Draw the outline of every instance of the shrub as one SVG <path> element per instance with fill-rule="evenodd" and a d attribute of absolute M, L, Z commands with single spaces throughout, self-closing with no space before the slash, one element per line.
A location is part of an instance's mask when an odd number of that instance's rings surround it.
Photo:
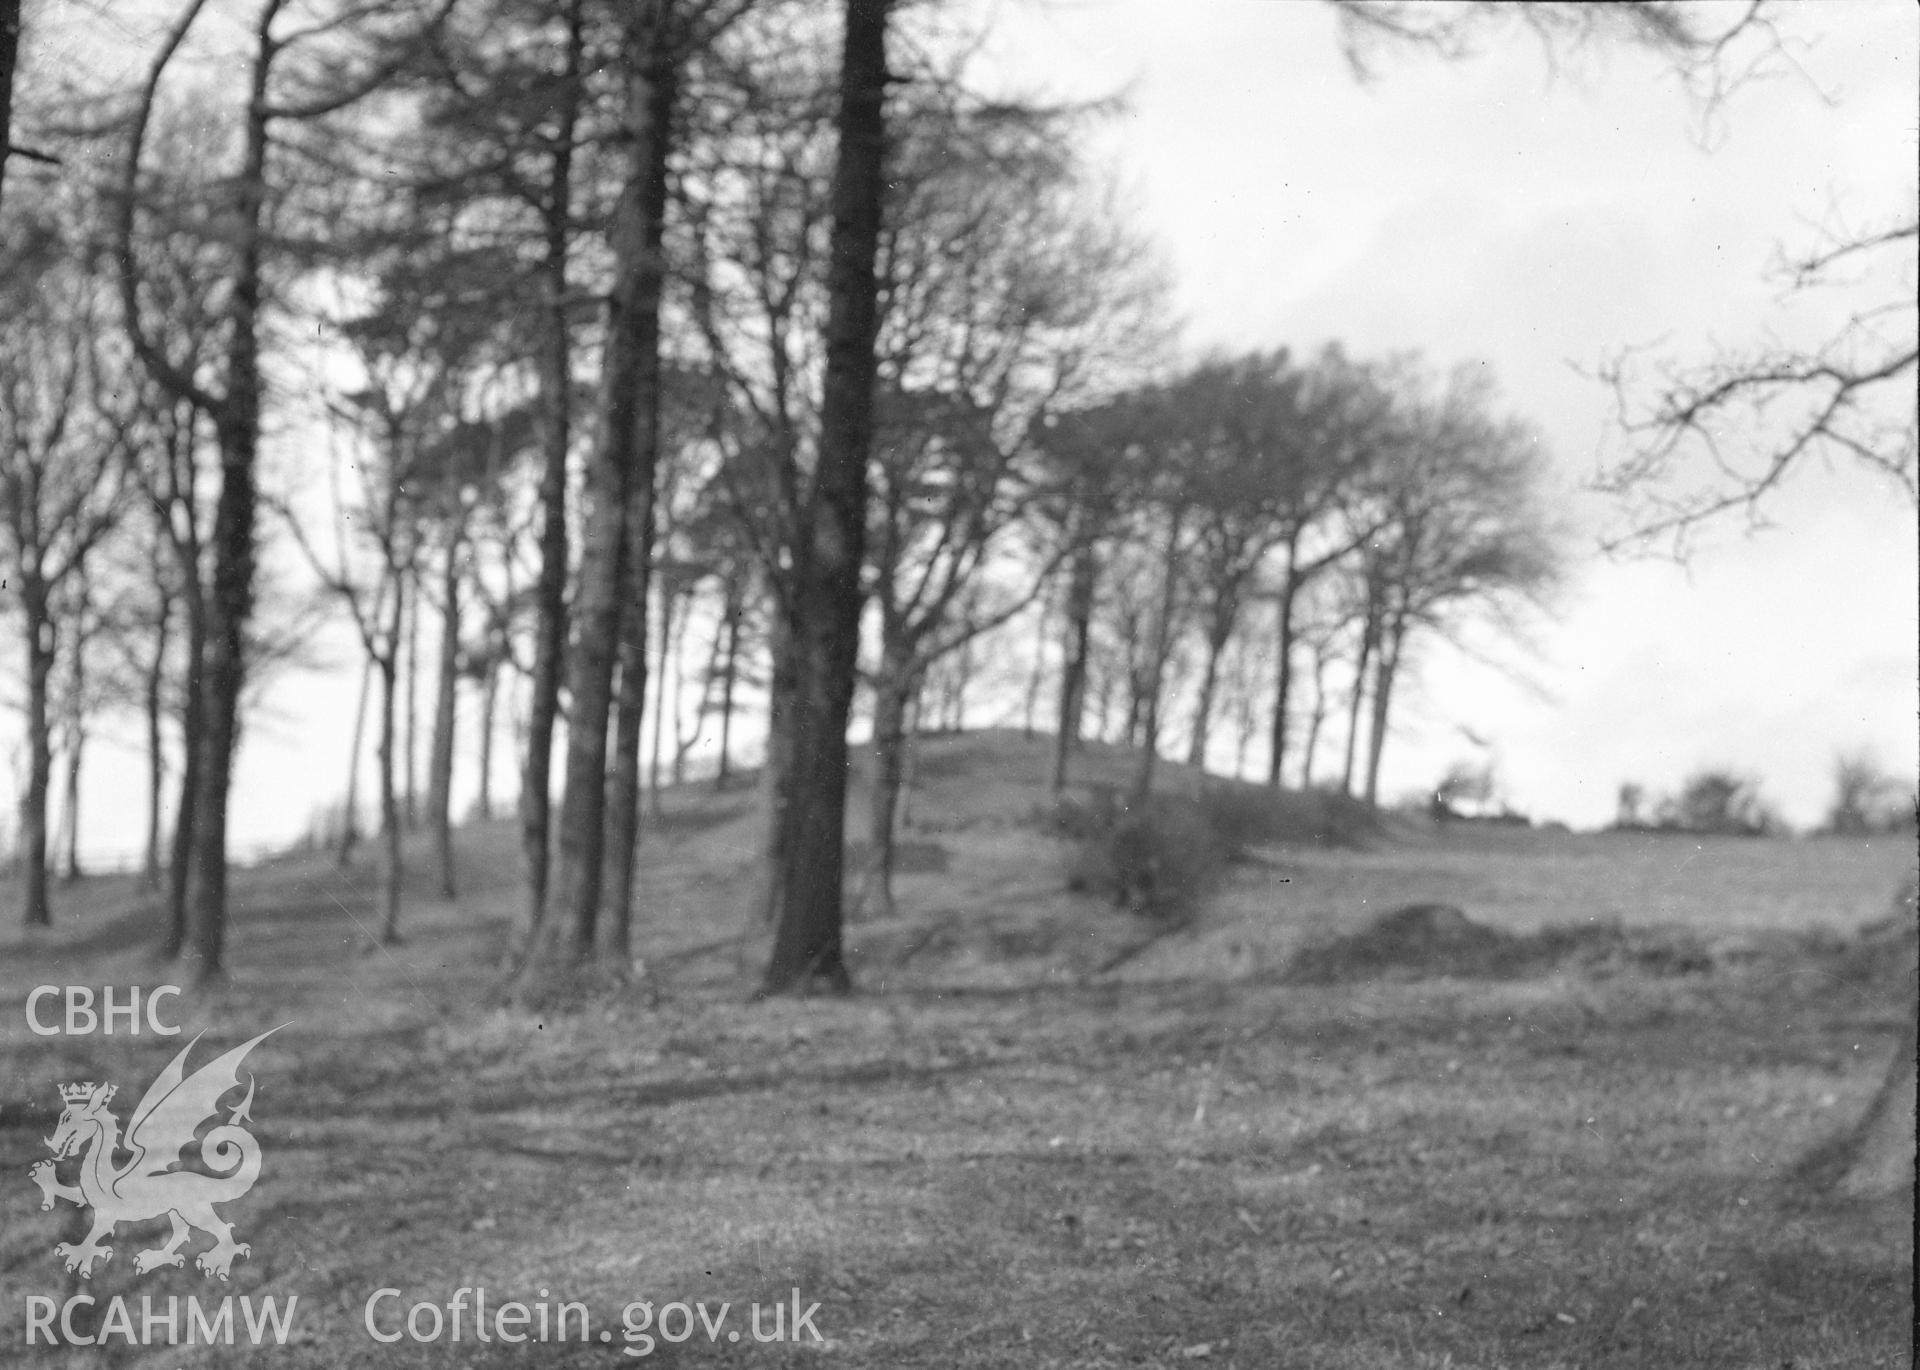
<path fill-rule="evenodd" d="M 1378 818 L 1364 802 L 1332 791 L 1297 792 L 1235 782 L 1211 782 L 1196 795 L 1158 794 L 1131 811 L 1109 786 L 1092 786 L 1085 798 L 1061 797 L 1048 816 L 1048 827 L 1074 845 L 1067 869 L 1067 886 L 1074 891 L 1107 895 L 1117 905 L 1157 918 L 1185 922 L 1220 871 L 1255 844 L 1358 848 L 1378 832 Z"/>
<path fill-rule="evenodd" d="M 1709 769 L 1690 775 L 1677 797 L 1664 807 L 1664 825 L 1689 832 L 1759 836 L 1780 830 L 1779 819 L 1759 796 L 1757 781 L 1731 772 Z"/>
<path fill-rule="evenodd" d="M 1055 829 L 1076 842 L 1067 870 L 1068 889 L 1107 896 L 1115 905 L 1163 921 L 1182 923 L 1192 918 L 1200 898 L 1229 858 L 1229 850 L 1208 823 L 1201 805 L 1188 797 L 1155 796 L 1134 809 L 1117 802 L 1110 791 L 1098 791 L 1086 802 L 1063 800 L 1056 811 Z"/>
<path fill-rule="evenodd" d="M 1259 844 L 1329 847 L 1361 847 L 1378 832 L 1377 815 L 1362 801 L 1332 790 L 1294 791 L 1236 782 L 1213 782 L 1202 791 L 1198 803 L 1207 823 L 1230 853 L 1237 856 L 1248 846 Z"/>
<path fill-rule="evenodd" d="M 1823 831 L 1846 836 L 1906 831 L 1913 823 L 1913 800 L 1901 784 L 1864 751 L 1837 756 L 1833 769 L 1834 794 L 1823 823 Z"/>

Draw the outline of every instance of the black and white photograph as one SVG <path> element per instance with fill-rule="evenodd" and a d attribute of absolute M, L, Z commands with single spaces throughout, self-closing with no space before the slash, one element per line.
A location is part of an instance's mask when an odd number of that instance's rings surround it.
<path fill-rule="evenodd" d="M 780 1370 L 1888 1370 L 1915 1365 L 1916 1059 L 1920 1018 L 1920 5 L 1899 0 L 0 0 L 0 1365 L 28 1370 L 447 1370 L 644 1365 Z"/>

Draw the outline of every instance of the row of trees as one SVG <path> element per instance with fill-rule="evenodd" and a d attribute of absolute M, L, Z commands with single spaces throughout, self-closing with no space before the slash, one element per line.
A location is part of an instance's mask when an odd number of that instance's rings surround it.
<path fill-rule="evenodd" d="M 1041 443 L 1062 474 L 1042 509 L 1061 562 L 1056 595 L 1062 634 L 1055 786 L 1061 787 L 1090 695 L 1102 720 L 1118 700 L 1124 717 L 1117 736 L 1142 748 L 1135 792 L 1145 793 L 1162 737 L 1167 678 L 1178 656 L 1192 657 L 1184 751 L 1194 766 L 1221 760 L 1215 741 L 1224 704 L 1238 717 L 1240 754 L 1257 729 L 1252 692 L 1266 684 L 1267 781 L 1279 785 L 1297 753 L 1300 783 L 1311 784 L 1311 757 L 1330 702 L 1327 665 L 1344 658 L 1348 717 L 1340 785 L 1375 800 L 1390 707 L 1420 632 L 1452 633 L 1475 615 L 1507 611 L 1550 590 L 1560 567 L 1554 529 L 1543 508 L 1542 458 L 1530 430 L 1493 413 L 1491 387 L 1474 367 L 1435 382 L 1411 359 L 1364 366 L 1333 351 L 1302 364 L 1281 353 L 1205 363 L 1170 384 L 1128 393 L 1101 409 L 1067 416 Z M 1296 732 L 1301 655 L 1314 663 L 1304 746 Z"/>
<path fill-rule="evenodd" d="M 256 0 L 237 29 L 180 0 L 122 88 L 73 87 L 32 111 L 37 139 L 65 155 L 7 197 L 8 334 L 10 550 L 23 570 L 31 727 L 22 846 L 44 845 L 47 751 L 31 700 L 75 622 L 60 585 L 110 586 L 108 544 L 134 585 L 155 788 L 168 751 L 178 774 L 166 944 L 212 975 L 223 959 L 227 804 L 246 695 L 289 632 L 273 591 L 276 548 L 353 626 L 376 710 L 387 935 L 399 918 L 400 733 L 426 624 L 434 679 L 428 806 L 449 891 L 453 739 L 462 678 L 479 682 L 487 744 L 503 697 L 520 696 L 520 818 L 528 885 L 515 940 L 515 992 L 537 1001 L 625 973 L 645 724 L 684 757 L 676 668 L 694 623 L 710 627 L 697 717 L 718 713 L 723 753 L 743 694 L 766 696 L 766 829 L 757 909 L 770 926 L 767 991 L 846 983 L 840 955 L 848 733 L 870 605 L 877 885 L 884 895 L 907 740 L 936 698 L 959 699 L 978 638 L 1020 621 L 1039 628 L 1030 695 L 1055 674 L 1059 787 L 1088 722 L 1139 745 L 1138 798 L 1181 725 L 1188 759 L 1217 762 L 1228 725 L 1242 754 L 1265 731 L 1268 779 L 1307 778 L 1322 735 L 1345 712 L 1341 784 L 1373 798 L 1392 712 L 1422 638 L 1539 599 L 1558 569 L 1532 435 L 1495 413 L 1489 383 L 1470 370 L 1435 380 L 1419 364 L 1273 354 L 1217 359 L 1169 376 L 1153 265 L 1076 158 L 1079 129 L 1101 111 L 983 97 L 940 14 L 849 0 L 837 21 L 777 0 L 484 0 L 303 6 Z M 1718 41 L 1669 17 L 1633 36 L 1697 56 Z M 1358 18 L 1427 42 L 1418 14 L 1356 4 Z M 239 107 L 193 74 L 207 60 L 247 74 Z M 306 452 L 280 476 L 262 463 L 280 444 Z"/>
<path fill-rule="evenodd" d="M 1639 782 L 1623 782 L 1618 791 L 1615 827 L 1625 830 L 1658 830 L 1752 836 L 1784 832 L 1786 823 L 1763 796 L 1758 779 L 1726 768 L 1707 767 L 1691 773 L 1671 796 L 1651 796 Z M 1911 832 L 1917 810 L 1912 789 L 1865 752 L 1848 752 L 1835 758 L 1832 769 L 1832 794 L 1816 831 L 1846 837 Z"/>
<path fill-rule="evenodd" d="M 531 683 L 522 791 L 528 882 L 516 978 L 529 998 L 564 991 L 583 969 L 624 970 L 652 576 L 661 573 L 665 619 L 686 582 L 655 547 L 705 523 L 733 541 L 729 662 L 739 665 L 746 600 L 766 597 L 773 728 L 766 906 L 776 931 L 768 988 L 844 980 L 837 939 L 846 725 L 857 645 L 877 393 L 907 429 L 971 410 L 991 440 L 1004 442 L 1044 391 L 1063 395 L 1101 355 L 1098 295 L 1125 254 L 1084 211 L 1062 135 L 1074 112 L 990 104 L 964 89 L 937 33 L 908 34 L 890 71 L 885 0 L 851 0 L 838 26 L 799 6 L 688 1 L 612 4 L 357 5 L 320 13 L 263 0 L 243 34 L 202 21 L 202 3 L 182 3 L 157 37 L 134 89 L 109 91 L 105 118 L 37 111 L 75 149 L 112 149 L 109 180 L 72 180 L 17 213 L 49 249 L 44 273 L 17 250 L 8 277 L 85 324 L 67 332 L 96 387 L 20 368 L 47 431 L 8 447 L 30 512 L 14 522 L 32 605 L 33 682 L 42 686 L 54 652 L 49 585 L 80 574 L 36 542 L 49 515 L 82 550 L 125 519 L 135 485 L 172 559 L 185 632 L 156 635 L 151 656 L 178 691 L 177 947 L 205 973 L 218 973 L 225 922 L 225 810 L 261 591 L 260 549 L 281 528 L 355 627 L 377 690 L 390 932 L 398 900 L 394 752 L 398 657 L 428 607 L 441 621 L 430 815 L 444 838 L 458 667 L 524 661 Z M 262 441 L 320 420 L 342 432 L 338 499 L 289 487 L 262 497 Z M 249 73 L 238 118 L 172 72 L 211 55 Z M 43 870 L 44 746 L 26 795 L 25 864 Z M 485 596 L 487 650 L 462 652 L 461 597 Z M 72 475 L 71 509 L 43 501 L 34 472 Z M 114 429 L 112 452 L 68 426 L 82 409 Z M 43 319 L 11 311 L 24 347 L 52 336 Z M 1051 235 L 1052 261 L 1021 260 L 1023 233 Z M 84 316 L 53 302 L 53 281 L 88 302 Z M 561 805 L 547 801 L 560 737 Z"/>

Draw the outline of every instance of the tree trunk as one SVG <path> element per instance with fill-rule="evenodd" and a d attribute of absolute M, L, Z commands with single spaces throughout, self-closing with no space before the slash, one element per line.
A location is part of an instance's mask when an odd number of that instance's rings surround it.
<path fill-rule="evenodd" d="M 141 326 L 134 232 L 141 149 L 161 75 L 200 10 L 197 4 L 184 11 L 148 74 L 130 131 L 114 231 L 117 279 L 128 340 L 145 368 L 175 397 L 207 412 L 215 430 L 222 476 L 212 528 L 213 564 L 199 690 L 205 697 L 202 761 L 194 795 L 192 889 L 180 951 L 187 976 L 198 983 L 222 974 L 227 913 L 227 817 L 246 671 L 246 629 L 253 605 L 256 501 L 255 472 L 260 427 L 262 382 L 259 357 L 270 114 L 267 77 L 278 48 L 267 32 L 274 11 L 268 10 L 255 30 L 240 166 L 225 184 L 222 240 L 231 265 L 223 311 L 225 327 L 224 395 L 211 395 L 174 365 Z"/>
<path fill-rule="evenodd" d="M 1849 1160 L 1836 1185 L 1844 1193 L 1863 1197 L 1905 1190 L 1910 1198 L 1913 1192 L 1916 1141 L 1916 1040 L 1920 1035 L 1920 996 L 1909 995 L 1907 1020 L 1896 1042 L 1886 1075 L 1851 1140 Z"/>
<path fill-rule="evenodd" d="M 1146 659 L 1151 650 L 1150 646 L 1143 649 L 1140 637 L 1147 629 L 1143 613 L 1137 608 L 1130 608 L 1123 615 L 1126 687 L 1126 708 L 1121 735 L 1124 745 L 1135 748 L 1139 745 L 1144 722 L 1147 672 Z"/>
<path fill-rule="evenodd" d="M 1035 633 L 1034 656 L 1023 701 L 1022 734 L 1025 739 L 1032 739 L 1036 735 L 1039 704 L 1046 678 L 1046 648 L 1052 633 L 1053 595 L 1047 595 L 1042 601 Z"/>
<path fill-rule="evenodd" d="M 396 755 L 398 724 L 398 655 L 400 648 L 400 591 L 396 585 L 396 602 L 383 654 L 378 662 L 382 686 L 378 760 L 382 850 L 380 896 L 381 944 L 391 945 L 400 941 L 399 927 L 404 863 L 401 827 L 403 815 L 397 790 Z"/>
<path fill-rule="evenodd" d="M 1360 640 L 1351 691 L 1347 724 L 1347 733 L 1341 780 L 1341 793 L 1353 796 L 1353 780 L 1360 730 L 1360 719 L 1377 631 L 1377 610 L 1370 590 Z"/>
<path fill-rule="evenodd" d="M 723 579 L 721 587 L 721 612 L 716 618 L 701 677 L 700 687 L 690 739 L 684 736 L 679 737 L 675 759 L 675 785 L 684 783 L 687 752 L 704 736 L 709 716 L 715 711 L 714 692 L 724 669 L 728 631 L 729 591 Z M 692 618 L 691 596 L 688 615 Z"/>
<path fill-rule="evenodd" d="M 1111 668 L 1111 662 L 1103 665 L 1096 676 L 1089 665 L 1088 676 L 1092 695 L 1091 705 L 1094 717 L 1094 736 L 1101 741 L 1108 741 L 1114 736 L 1110 723 L 1114 710 L 1114 693 L 1118 687 L 1120 672 Z"/>
<path fill-rule="evenodd" d="M 159 950 L 161 960 L 175 960 L 185 948 L 191 919 L 189 903 L 193 855 L 197 848 L 198 826 L 195 813 L 206 746 L 205 701 L 203 693 L 206 647 L 206 611 L 197 568 L 189 565 L 186 597 L 187 631 L 181 723 L 182 764 L 171 845 L 168 896 L 168 919 Z"/>
<path fill-rule="evenodd" d="M 24 923 L 30 927 L 44 927 L 52 924 L 48 882 L 48 803 L 52 766 L 49 708 L 49 685 L 57 640 L 45 589 L 33 577 L 23 577 L 21 597 L 26 629 L 28 775 L 22 795 L 17 858 L 24 888 Z"/>
<path fill-rule="evenodd" d="M 832 203 L 826 355 L 818 460 L 788 601 L 796 691 L 788 724 L 792 741 L 789 814 L 776 887 L 775 936 L 762 990 L 770 994 L 805 988 L 816 981 L 842 991 L 850 985 L 842 953 L 845 799 L 848 765 L 846 731 L 855 678 L 866 526 L 878 317 L 876 262 L 884 196 L 887 0 L 846 0 Z"/>
<path fill-rule="evenodd" d="M 192 889 L 185 940 L 180 952 L 198 983 L 223 976 L 227 906 L 227 823 L 231 781 L 239 739 L 239 705 L 244 682 L 246 623 L 252 603 L 255 444 L 257 439 L 257 406 L 251 422 L 221 424 L 223 480 L 213 530 L 215 564 L 202 678 L 207 697 L 204 720 L 205 745 L 199 773 Z"/>
<path fill-rule="evenodd" d="M 1316 649 L 1314 657 L 1312 679 L 1314 692 L 1307 733 L 1302 749 L 1300 779 L 1300 788 L 1304 793 L 1313 789 L 1313 764 L 1318 741 L 1327 713 L 1327 699 L 1324 679 L 1327 654 L 1324 649 Z"/>
<path fill-rule="evenodd" d="M 771 927 L 777 915 L 779 889 L 789 831 L 787 819 L 792 782 L 792 715 L 796 691 L 794 655 L 788 646 L 788 615 L 784 605 L 776 605 L 769 636 L 768 733 L 760 783 L 764 826 L 758 887 L 751 905 L 759 919 Z"/>
<path fill-rule="evenodd" d="M 1376 662 L 1371 714 L 1370 744 L 1364 796 L 1368 806 L 1377 806 L 1380 769 L 1388 725 L 1391 694 L 1395 679 L 1405 632 L 1405 624 L 1397 621 L 1383 626 Z"/>
<path fill-rule="evenodd" d="M 908 702 L 905 726 L 906 742 L 899 786 L 900 795 L 895 826 L 897 831 L 908 831 L 914 827 L 913 803 L 915 796 L 915 777 L 918 743 L 924 696 L 924 672 L 916 681 Z"/>
<path fill-rule="evenodd" d="M 612 230 L 613 284 L 608 296 L 597 445 L 588 473 L 585 546 L 578 584 L 578 629 L 568 667 L 571 711 L 558 839 L 559 861 L 545 916 L 522 967 L 518 993 L 531 1003 L 571 991 L 566 984 L 594 955 L 603 893 L 607 798 L 606 766 L 614 668 L 620 637 L 622 598 L 628 587 L 630 496 L 635 487 L 652 487 L 659 443 L 660 393 L 659 315 L 664 272 L 661 257 L 671 125 L 678 74 L 670 31 L 676 0 L 648 0 L 630 5 L 624 13 L 623 51 L 626 85 L 627 158 L 624 183 Z M 614 978 L 625 977 L 625 962 L 599 968 Z"/>
<path fill-rule="evenodd" d="M 64 882 L 78 882 L 82 874 L 78 854 L 80 818 L 80 790 L 86 733 L 85 702 L 86 609 L 83 603 L 76 608 L 69 661 L 67 692 L 67 726 L 65 732 L 66 773 L 63 797 Z"/>
<path fill-rule="evenodd" d="M 619 678 L 611 791 L 608 799 L 606 848 L 606 908 L 596 930 L 596 956 L 618 970 L 631 966 L 631 934 L 637 849 L 640 839 L 640 756 L 649 674 L 647 625 L 655 531 L 655 483 L 650 479 L 634 491 L 629 507 L 630 531 L 637 540 L 630 558 L 620 629 Z"/>
<path fill-rule="evenodd" d="M 697 705 L 690 732 L 683 731 L 684 713 L 682 694 L 686 686 L 684 670 L 674 670 L 670 678 L 671 700 L 665 712 L 672 721 L 673 743 L 669 769 L 670 783 L 677 788 L 685 783 L 688 754 L 699 738 L 705 703 L 704 691 Z M 683 594 L 678 619 L 679 645 L 671 649 L 676 658 L 685 645 L 692 626 L 694 596 L 691 587 Z M 717 632 L 713 651 L 718 652 L 719 642 Z M 713 668 L 710 660 L 709 675 Z"/>
<path fill-rule="evenodd" d="M 891 916 L 895 908 L 893 886 L 897 817 L 903 785 L 909 739 L 906 725 L 907 705 L 918 688 L 909 647 L 893 633 L 886 633 L 879 676 L 874 685 L 874 771 L 870 796 L 870 867 L 863 890 L 875 893 L 882 916 Z"/>
<path fill-rule="evenodd" d="M 148 780 L 147 827 L 142 879 L 143 886 L 150 891 L 159 889 L 161 879 L 165 760 L 163 729 L 167 648 L 170 636 L 172 600 L 159 573 L 158 557 L 156 553 L 154 570 L 157 584 L 162 585 L 154 628 L 153 651 L 146 664 L 143 695 L 147 743 Z"/>
<path fill-rule="evenodd" d="M 949 676 L 948 710 L 946 720 L 946 730 L 956 734 L 965 731 L 967 702 L 974 669 L 974 635 L 969 631 L 950 659 L 952 666 Z M 971 624 L 973 607 L 970 601 L 963 616 L 963 627 Z"/>
<path fill-rule="evenodd" d="M 1277 606 L 1275 701 L 1272 728 L 1272 741 L 1267 783 L 1276 788 L 1281 785 L 1286 748 L 1292 676 L 1293 614 L 1299 586 L 1297 570 L 1297 537 L 1286 542 L 1286 566 Z"/>
<path fill-rule="evenodd" d="M 22 0 L 0 0 L 0 192 L 4 191 L 4 180 L 10 147 L 11 105 L 21 23 Z"/>
<path fill-rule="evenodd" d="M 1256 670 L 1255 664 L 1244 660 L 1248 649 L 1243 645 L 1239 673 L 1241 677 L 1233 693 L 1233 717 L 1235 725 L 1235 756 L 1233 774 L 1235 781 L 1246 781 L 1248 758 L 1259 726 L 1255 705 L 1255 694 L 1257 687 L 1257 672 L 1253 678 L 1247 678 L 1247 672 Z"/>
<path fill-rule="evenodd" d="M 657 820 L 664 816 L 661 795 L 663 783 L 664 731 L 668 703 L 668 683 L 673 673 L 672 664 L 674 617 L 674 596 L 671 585 L 663 579 L 659 594 L 659 667 L 654 687 L 649 797 L 653 817 Z M 645 604 L 643 600 L 641 613 L 645 614 Z"/>
<path fill-rule="evenodd" d="M 1056 797 L 1064 793 L 1067 784 L 1070 756 L 1080 745 L 1087 684 L 1092 622 L 1097 579 L 1097 552 L 1090 542 L 1075 552 L 1069 583 L 1066 607 L 1068 638 L 1062 673 L 1059 713 L 1050 788 Z"/>
<path fill-rule="evenodd" d="M 427 816 L 432 829 L 441 897 L 451 900 L 456 897 L 451 804 L 457 716 L 460 617 L 459 590 L 459 557 L 464 541 L 464 527 L 456 525 L 450 534 L 442 571 L 442 619 L 438 658 L 438 671 L 428 783 Z"/>
<path fill-rule="evenodd" d="M 421 604 L 420 568 L 415 563 L 403 568 L 400 583 L 403 588 L 405 649 L 404 682 L 404 743 L 401 749 L 404 803 L 404 826 L 408 832 L 418 828 L 420 813 L 418 799 L 416 765 L 418 742 L 419 627 Z"/>
<path fill-rule="evenodd" d="M 491 779 L 493 768 L 493 750 L 500 663 L 494 643 L 489 641 L 482 688 L 477 785 L 474 815 L 481 823 L 492 819 Z"/>
<path fill-rule="evenodd" d="M 253 98 L 249 107 L 246 164 L 234 187 L 242 230 L 229 313 L 233 321 L 228 355 L 226 400 L 215 420 L 222 479 L 214 511 L 212 589 L 208 602 L 202 686 L 206 693 L 204 747 L 196 799 L 194 889 L 181 956 L 190 964 L 192 978 L 200 983 L 223 976 L 227 918 L 227 825 L 233 773 L 240 737 L 240 706 L 245 683 L 247 626 L 253 603 L 255 561 L 256 471 L 261 395 L 257 332 L 262 290 L 261 229 L 266 199 L 265 166 L 268 144 L 265 87 L 269 55 L 264 49 L 255 60 Z"/>
<path fill-rule="evenodd" d="M 737 678 L 740 620 L 743 610 L 743 595 L 740 587 L 730 578 L 727 588 L 726 615 L 727 644 L 723 670 L 720 715 L 719 753 L 714 786 L 716 790 L 724 790 L 730 779 L 730 738 L 734 707 L 734 697 Z"/>
<path fill-rule="evenodd" d="M 1137 808 L 1145 805 L 1151 793 L 1157 759 L 1163 679 L 1171 648 L 1179 571 L 1179 543 L 1184 511 L 1176 510 L 1170 518 L 1163 558 L 1160 593 L 1146 669 L 1142 683 L 1141 737 L 1128 799 L 1129 807 Z"/>
<path fill-rule="evenodd" d="M 542 920 L 548 895 L 551 842 L 551 765 L 567 631 L 566 591 L 569 556 L 566 506 L 568 457 L 571 445 L 571 331 L 568 316 L 568 256 L 572 225 L 572 168 L 584 34 L 580 0 L 571 0 L 566 9 L 567 37 L 548 195 L 543 209 L 544 251 L 541 268 L 546 295 L 546 315 L 540 333 L 538 376 L 544 422 L 542 447 L 540 565 L 534 589 L 536 619 L 534 656 L 519 807 L 527 889 L 511 942 L 514 956 L 524 950 Z"/>
<path fill-rule="evenodd" d="M 648 643 L 647 614 L 629 595 L 622 604 L 613 705 L 613 726 L 609 759 L 603 847 L 603 911 L 595 926 L 596 949 L 604 948 L 609 962 L 617 958 L 614 947 L 624 947 L 630 963 L 633 888 L 641 830 L 640 818 L 646 696 L 651 677 L 645 658 Z"/>
<path fill-rule="evenodd" d="M 1195 710 L 1187 763 L 1198 771 L 1205 768 L 1220 661 L 1232 633 L 1238 614 L 1237 587 L 1224 590 L 1217 596 L 1209 617 L 1205 662 Z"/>
<path fill-rule="evenodd" d="M 370 656 L 363 664 L 360 687 L 357 699 L 349 755 L 349 766 L 346 783 L 339 843 L 336 855 L 336 865 L 343 869 L 349 865 L 359 838 L 358 795 L 360 759 L 363 746 L 364 729 L 374 664 Z"/>
<path fill-rule="evenodd" d="M 837 624 L 826 618 L 832 598 L 818 582 L 796 596 L 800 602 L 786 630 L 797 643 L 791 653 L 791 685 L 785 725 L 789 731 L 781 761 L 785 793 L 774 817 L 777 861 L 771 893 L 775 940 L 761 989 L 769 994 L 801 989 L 816 982 L 838 991 L 850 986 L 842 957 L 845 810 L 849 761 L 844 733 L 853 694 L 852 652 L 842 644 L 857 632 L 857 619 Z"/>
<path fill-rule="evenodd" d="M 1916 1061 L 1920 1048 L 1920 926 L 1914 885 L 1910 879 L 1896 896 L 1891 934 L 1873 948 L 1883 965 L 1901 967 L 1897 991 L 1906 1011 L 1885 1073 L 1865 1113 L 1839 1135 L 1821 1143 L 1795 1167 L 1798 1177 L 1823 1189 L 1833 1188 L 1852 1198 L 1894 1199 L 1911 1205 L 1914 1192 L 1916 1100 Z"/>

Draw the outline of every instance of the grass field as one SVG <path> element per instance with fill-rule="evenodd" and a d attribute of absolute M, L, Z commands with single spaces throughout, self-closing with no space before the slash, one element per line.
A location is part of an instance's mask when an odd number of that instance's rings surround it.
<path fill-rule="evenodd" d="M 650 972 L 621 997 L 544 1018 L 495 1007 L 496 970 L 517 875 L 511 827 L 480 824 L 461 833 L 462 899 L 409 898 L 404 946 L 370 951 L 372 872 L 301 855 L 239 874 L 230 986 L 168 1007 L 208 1055 L 285 1022 L 250 1058 L 262 1179 L 224 1211 L 251 1247 L 225 1286 L 188 1267 L 136 1276 L 131 1259 L 165 1224 L 118 1233 L 119 1256 L 82 1283 L 51 1252 L 80 1231 L 71 1205 L 43 1213 L 26 1168 L 46 1155 L 65 1080 L 114 1080 L 121 1117 L 187 1038 L 33 1036 L 22 1008 L 33 985 L 154 986 L 148 901 L 125 880 L 65 889 L 51 934 L 0 936 L 0 1364 L 170 1366 L 841 1365 L 851 1367 L 1861 1367 L 1911 1364 L 1912 1202 L 1815 1194 L 1789 1175 L 1799 1156 L 1865 1107 L 1904 1028 L 1905 968 L 1856 934 L 1889 914 L 1912 844 L 1445 831 L 1396 822 L 1359 850 L 1264 844 L 1233 866 L 1190 924 L 1173 930 L 1065 890 L 1066 851 L 1037 818 L 1045 745 L 999 735 L 932 741 L 921 769 L 896 916 L 850 927 L 854 998 L 744 1004 L 761 939 L 740 943 L 754 821 L 744 797 L 672 792 L 643 852 L 639 941 Z M 95 1329 L 111 1295 L 139 1298 L 299 1297 L 285 1345 L 28 1347 L 29 1299 L 94 1294 L 74 1328 Z M 364 1310 L 383 1287 L 376 1327 L 398 1329 L 409 1306 L 484 1287 L 490 1301 L 586 1305 L 590 1339 L 513 1346 L 464 1340 L 375 1342 Z M 1415 901 L 1453 904 L 1523 955 L 1485 966 L 1351 955 L 1311 984 L 1297 970 L 1331 946 L 1353 950 L 1375 914 Z M 794 1311 L 822 1338 L 757 1344 L 748 1307 Z M 628 1342 L 622 1310 L 643 1299 L 663 1317 Z M 1117 774 L 1125 758 L 1094 755 L 1089 775 Z"/>

